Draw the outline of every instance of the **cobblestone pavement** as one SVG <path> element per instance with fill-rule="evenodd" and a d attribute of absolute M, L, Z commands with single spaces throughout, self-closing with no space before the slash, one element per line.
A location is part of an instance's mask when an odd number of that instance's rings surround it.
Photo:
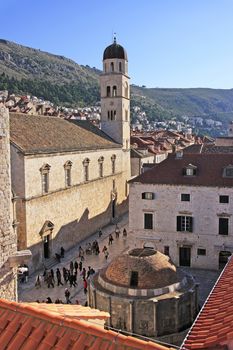
<path fill-rule="evenodd" d="M 98 233 L 79 243 L 73 248 L 66 252 L 64 259 L 61 259 L 61 263 L 59 263 L 53 267 L 54 272 L 59 268 L 61 272 L 63 267 L 69 268 L 70 260 L 79 262 L 81 260 L 78 256 L 78 249 L 80 245 L 85 248 L 86 244 L 90 242 L 92 243 L 95 239 L 98 241 L 100 249 L 100 254 L 98 255 L 90 254 L 92 255 L 85 255 L 85 259 L 82 266 L 86 268 L 87 271 L 89 265 L 97 271 L 105 266 L 114 258 L 129 248 L 129 238 L 123 238 L 122 233 L 124 227 L 128 230 L 128 215 L 124 215 L 118 222 L 118 225 L 121 231 L 119 238 L 115 238 L 115 225 L 109 225 L 101 229 L 103 233 L 101 238 L 98 237 Z M 30 275 L 27 283 L 20 283 L 18 287 L 18 301 L 46 301 L 47 296 L 51 298 L 53 302 L 58 298 L 65 302 L 65 288 L 69 289 L 71 294 L 70 298 L 73 304 L 78 300 L 80 304 L 85 304 L 86 296 L 83 291 L 83 283 L 82 276 L 78 275 L 76 287 L 69 287 L 69 283 L 62 286 L 57 286 L 48 288 L 46 283 L 43 282 L 43 276 L 41 279 L 42 283 L 40 288 L 36 288 L 35 283 L 37 274 L 43 275 L 43 269 L 34 274 Z M 107 261 L 102 250 L 105 244 L 108 248 L 109 254 Z M 113 235 L 114 240 L 112 245 L 108 246 L 108 237 L 110 233 Z M 56 275 L 55 280 L 56 282 Z"/>
<path fill-rule="evenodd" d="M 78 257 L 78 249 L 80 245 L 84 248 L 88 242 L 93 242 L 96 238 L 99 243 L 100 249 L 100 255 L 85 255 L 85 259 L 82 266 L 86 268 L 87 271 L 89 265 L 96 271 L 104 267 L 114 258 L 130 248 L 137 247 L 136 242 L 132 234 L 127 236 L 127 238 L 123 238 L 122 233 L 124 227 L 128 230 L 128 215 L 125 215 L 119 220 L 118 225 L 121 231 L 119 239 L 115 238 L 115 225 L 109 225 L 102 229 L 103 234 L 101 238 L 99 238 L 97 233 L 85 240 L 79 243 L 73 248 L 65 253 L 65 258 L 61 260 L 61 262 L 53 267 L 54 273 L 59 266 L 61 273 L 63 267 L 69 268 L 70 261 L 81 261 Z M 69 288 L 69 284 L 61 286 L 56 286 L 53 288 L 48 288 L 46 283 L 42 282 L 41 288 L 36 288 L 35 283 L 36 277 L 39 273 L 42 277 L 43 272 L 42 270 L 30 276 L 27 283 L 20 283 L 19 286 L 18 301 L 46 301 L 47 296 L 51 298 L 53 302 L 58 298 L 65 302 L 65 298 L 64 293 L 67 286 L 71 294 L 70 298 L 73 304 L 78 300 L 80 304 L 84 305 L 86 300 L 86 296 L 83 291 L 83 282 L 82 277 L 78 274 L 77 282 L 77 286 Z M 199 284 L 199 293 L 200 307 L 203 304 L 219 275 L 219 271 L 212 271 L 187 268 L 182 267 L 187 273 L 191 273 Z M 102 251 L 104 245 L 108 246 L 109 253 L 108 259 L 106 260 Z M 108 245 L 108 237 L 111 232 L 113 234 L 114 240 L 112 245 Z"/>

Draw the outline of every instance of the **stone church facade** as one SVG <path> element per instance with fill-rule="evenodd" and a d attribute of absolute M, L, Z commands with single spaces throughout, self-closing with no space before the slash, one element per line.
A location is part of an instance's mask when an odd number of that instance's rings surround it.
<path fill-rule="evenodd" d="M 101 130 L 86 121 L 69 121 L 53 117 L 34 116 L 15 114 L 10 115 L 12 185 L 19 199 L 17 203 L 18 237 L 18 248 L 23 249 L 29 248 L 32 252 L 32 262 L 30 268 L 35 269 L 40 267 L 50 258 L 60 251 L 61 245 L 67 250 L 110 222 L 115 222 L 128 208 L 127 200 L 128 196 L 127 182 L 130 177 L 130 146 L 129 87 L 128 83 L 129 79 L 125 70 L 128 61 L 126 51 L 115 42 L 105 50 L 103 62 L 104 70 L 101 76 L 101 89 L 102 125 Z M 127 82 L 127 96 L 122 94 L 122 87 L 126 88 Z M 110 72 L 105 66 L 114 67 Z"/>

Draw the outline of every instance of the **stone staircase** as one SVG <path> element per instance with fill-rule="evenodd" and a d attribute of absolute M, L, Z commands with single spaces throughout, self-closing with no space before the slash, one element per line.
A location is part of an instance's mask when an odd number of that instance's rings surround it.
<path fill-rule="evenodd" d="M 50 257 L 52 258 L 46 259 L 44 261 L 44 266 L 48 269 L 50 269 L 57 264 L 58 264 L 58 260 L 54 257 Z"/>

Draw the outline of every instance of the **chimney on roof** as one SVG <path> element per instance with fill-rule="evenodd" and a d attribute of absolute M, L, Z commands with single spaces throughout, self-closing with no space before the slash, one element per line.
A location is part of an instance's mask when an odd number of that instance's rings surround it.
<path fill-rule="evenodd" d="M 175 157 L 177 159 L 182 159 L 183 155 L 183 150 L 178 150 L 177 152 L 176 150 Z"/>

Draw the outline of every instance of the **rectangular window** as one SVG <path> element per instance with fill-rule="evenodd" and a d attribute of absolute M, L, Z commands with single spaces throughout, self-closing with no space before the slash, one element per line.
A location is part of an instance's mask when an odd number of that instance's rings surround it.
<path fill-rule="evenodd" d="M 222 235 L 228 235 L 228 225 L 229 219 L 227 218 L 219 218 L 219 234 Z"/>
<path fill-rule="evenodd" d="M 233 177 L 233 168 L 225 168 L 225 176 L 228 177 Z"/>
<path fill-rule="evenodd" d="M 89 179 L 89 166 L 88 165 L 84 165 L 84 181 L 88 181 Z"/>
<path fill-rule="evenodd" d="M 71 169 L 69 168 L 68 167 L 65 171 L 65 175 L 66 185 L 67 187 L 71 186 Z"/>
<path fill-rule="evenodd" d="M 177 231 L 193 232 L 193 217 L 189 216 L 177 216 Z"/>
<path fill-rule="evenodd" d="M 153 229 L 153 214 L 149 213 L 145 213 L 144 216 L 144 229 Z"/>
<path fill-rule="evenodd" d="M 206 249 L 200 248 L 198 248 L 197 251 L 197 255 L 200 255 L 205 256 L 206 254 Z"/>
<path fill-rule="evenodd" d="M 154 198 L 154 193 L 150 192 L 145 192 L 143 193 L 142 194 L 142 199 L 153 200 Z"/>
<path fill-rule="evenodd" d="M 99 165 L 99 177 L 103 177 L 103 162 L 100 162 Z"/>
<path fill-rule="evenodd" d="M 48 193 L 49 189 L 49 173 L 43 173 L 42 176 L 42 189 L 43 193 Z"/>
<path fill-rule="evenodd" d="M 115 174 L 115 160 L 112 160 L 112 174 Z"/>
<path fill-rule="evenodd" d="M 225 195 L 220 195 L 219 198 L 219 203 L 229 203 L 229 196 Z"/>
<path fill-rule="evenodd" d="M 169 256 L 169 246 L 164 246 L 164 254 L 168 256 Z"/>
<path fill-rule="evenodd" d="M 190 194 L 181 194 L 181 201 L 190 201 Z"/>

